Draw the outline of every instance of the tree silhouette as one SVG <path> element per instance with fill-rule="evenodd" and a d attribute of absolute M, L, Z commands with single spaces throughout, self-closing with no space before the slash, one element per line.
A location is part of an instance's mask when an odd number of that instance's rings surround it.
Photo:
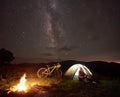
<path fill-rule="evenodd" d="M 12 52 L 8 50 L 5 49 L 5 48 L 1 48 L 3 49 L 0 49 L 0 64 L 7 64 L 14 60 L 14 57 Z"/>

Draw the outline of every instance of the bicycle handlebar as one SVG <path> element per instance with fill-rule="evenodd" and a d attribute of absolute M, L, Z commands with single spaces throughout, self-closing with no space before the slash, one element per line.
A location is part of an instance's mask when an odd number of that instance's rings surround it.
<path fill-rule="evenodd" d="M 61 66 L 61 64 L 57 63 L 59 64 L 56 64 L 53 66 L 52 67 L 60 68 Z M 52 66 L 46 65 L 48 68 Z"/>

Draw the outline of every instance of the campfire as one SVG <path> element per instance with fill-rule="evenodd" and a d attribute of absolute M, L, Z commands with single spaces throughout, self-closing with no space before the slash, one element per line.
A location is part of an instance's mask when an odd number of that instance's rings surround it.
<path fill-rule="evenodd" d="M 9 92 L 7 93 L 12 92 L 25 92 L 25 93 L 29 91 L 29 90 L 34 84 L 29 85 L 25 82 L 27 82 L 26 75 L 27 74 L 23 74 L 23 75 L 20 79 L 19 83 L 16 85 L 9 88 Z"/>
<path fill-rule="evenodd" d="M 41 78 L 40 82 L 39 80 L 40 84 L 36 81 L 38 80 L 31 80 L 28 76 L 28 80 L 26 77 L 26 74 L 23 74 L 20 79 L 18 83 L 17 84 L 12 86 L 8 89 L 7 90 L 7 95 L 10 95 L 7 97 L 49 97 L 49 95 L 51 95 L 49 91 L 51 89 L 50 82 L 49 84 L 46 85 L 46 83 L 47 82 L 48 83 L 48 81 L 47 79 L 46 82 L 45 83 L 45 79 L 44 82 Z"/>
<path fill-rule="evenodd" d="M 23 75 L 20 79 L 19 83 L 17 85 L 11 86 L 8 90 L 7 94 L 11 96 L 9 97 L 20 97 L 18 96 L 23 97 L 21 96 L 25 97 L 23 96 L 27 97 L 31 96 L 30 97 L 32 96 L 33 97 L 46 97 L 47 96 L 48 97 L 49 93 L 48 95 L 48 90 L 46 90 L 50 88 L 48 88 L 42 87 L 35 82 L 29 82 L 31 83 L 27 82 L 26 75 L 27 74 L 23 74 Z"/>
<path fill-rule="evenodd" d="M 36 80 L 35 78 L 29 77 L 27 79 L 26 74 L 23 74 L 19 80 L 20 81 L 16 84 L 11 86 L 10 88 L 6 89 L 6 93 L 2 92 L 4 93 L 0 94 L 0 97 L 54 97 L 51 95 L 55 94 L 51 91 L 53 91 L 53 89 L 51 85 L 51 82 L 52 84 L 54 80 L 54 82 L 57 80 L 47 79 L 38 79 Z"/>

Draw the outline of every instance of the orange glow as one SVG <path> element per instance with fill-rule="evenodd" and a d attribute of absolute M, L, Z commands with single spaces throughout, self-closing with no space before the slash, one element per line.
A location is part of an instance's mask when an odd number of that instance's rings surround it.
<path fill-rule="evenodd" d="M 26 81 L 26 74 L 24 74 L 21 78 L 19 83 L 15 86 L 11 87 L 9 90 L 13 92 L 17 92 L 15 91 L 20 92 L 27 92 L 29 88 L 29 87 L 26 83 L 27 79 Z"/>
<path fill-rule="evenodd" d="M 26 78 L 26 74 L 25 74 L 21 77 L 20 82 L 17 86 L 15 90 L 20 91 L 26 91 L 27 90 L 26 81 L 27 81 Z"/>

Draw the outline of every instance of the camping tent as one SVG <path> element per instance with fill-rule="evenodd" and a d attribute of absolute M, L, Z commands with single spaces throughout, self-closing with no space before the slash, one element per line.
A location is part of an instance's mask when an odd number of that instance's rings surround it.
<path fill-rule="evenodd" d="M 79 64 L 75 64 L 73 65 L 65 72 L 65 76 L 73 79 L 78 79 L 78 76 L 80 68 L 82 68 L 83 72 L 87 75 L 87 78 L 91 78 L 92 77 L 92 73 L 91 72 L 85 65 Z"/>

